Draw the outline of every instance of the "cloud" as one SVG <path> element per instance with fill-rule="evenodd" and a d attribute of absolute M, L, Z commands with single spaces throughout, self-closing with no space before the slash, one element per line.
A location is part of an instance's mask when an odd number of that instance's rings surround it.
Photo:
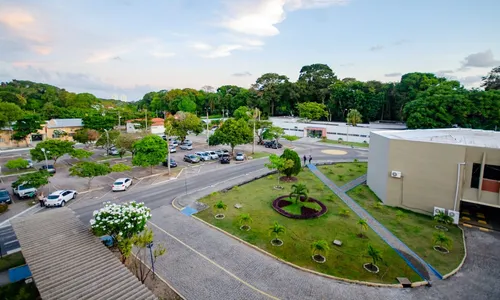
<path fill-rule="evenodd" d="M 241 49 L 244 47 L 241 45 L 234 44 L 232 45 L 221 45 L 217 47 L 211 51 L 207 54 L 202 56 L 209 58 L 218 58 L 223 57 L 230 56 L 232 51 Z"/>
<path fill-rule="evenodd" d="M 487 50 L 485 51 L 471 54 L 465 57 L 463 62 L 462 63 L 462 70 L 471 67 L 484 68 L 497 66 L 500 62 L 500 61 L 495 59 L 493 54 L 491 50 Z"/>
<path fill-rule="evenodd" d="M 457 79 L 466 86 L 478 86 L 479 84 L 482 80 L 482 75 L 476 75 L 472 76 L 468 76 Z"/>
<path fill-rule="evenodd" d="M 290 9 L 290 10 L 305 9 L 310 9 L 326 7 L 336 5 L 344 5 L 348 4 L 351 0 L 287 0 L 286 3 L 286 7 Z"/>
<path fill-rule="evenodd" d="M 250 72 L 246 71 L 242 72 L 232 74 L 232 76 L 237 77 L 248 77 L 253 75 Z"/>
<path fill-rule="evenodd" d="M 390 73 L 383 75 L 386 77 L 398 77 L 402 76 L 402 73 L 394 72 L 396 73 Z"/>
<path fill-rule="evenodd" d="M 192 43 L 191 47 L 198 50 L 211 50 L 213 47 L 212 46 L 205 43 L 198 42 L 193 44 Z"/>
<path fill-rule="evenodd" d="M 385 47 L 381 45 L 376 45 L 369 48 L 369 50 L 373 52 L 379 51 L 383 49 Z"/>

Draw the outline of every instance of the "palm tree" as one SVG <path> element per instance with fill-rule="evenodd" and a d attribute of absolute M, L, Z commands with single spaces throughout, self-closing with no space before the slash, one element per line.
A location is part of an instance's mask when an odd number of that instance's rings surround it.
<path fill-rule="evenodd" d="M 377 262 L 382 261 L 384 261 L 383 260 L 381 256 L 381 251 L 375 248 L 370 245 L 368 245 L 368 255 L 372 258 L 372 262 L 369 264 L 373 267 L 374 266 L 376 266 Z"/>
<path fill-rule="evenodd" d="M 452 240 L 443 232 L 435 232 L 434 234 L 434 238 L 433 240 L 434 244 L 442 248 L 444 247 L 451 248 L 452 244 Z"/>
<path fill-rule="evenodd" d="M 241 227 L 239 228 L 247 227 L 249 231 L 250 228 L 249 225 L 250 224 L 254 221 L 253 220 L 250 215 L 251 214 L 245 213 L 244 213 L 239 216 L 239 223 Z"/>
<path fill-rule="evenodd" d="M 295 203 L 297 204 L 302 196 L 303 198 L 304 196 L 304 202 L 306 202 L 308 198 L 308 193 L 309 191 L 305 184 L 299 183 L 297 184 L 293 184 L 292 187 L 292 191 L 289 195 L 289 198 L 295 197 Z"/>
<path fill-rule="evenodd" d="M 360 227 L 361 229 L 360 236 L 364 236 L 364 231 L 365 233 L 368 229 L 368 225 L 367 220 L 363 219 L 359 219 L 357 223 Z"/>
<path fill-rule="evenodd" d="M 346 121 L 354 126 L 358 125 L 357 124 L 362 122 L 362 116 L 360 112 L 358 110 L 354 109 L 350 109 L 347 115 Z"/>
<path fill-rule="evenodd" d="M 444 223 L 442 224 L 448 225 L 453 223 L 453 218 L 445 213 L 445 212 L 440 211 L 442 212 L 438 212 L 434 217 L 434 221 L 435 220 L 439 223 Z"/>
<path fill-rule="evenodd" d="M 286 231 L 285 227 L 281 225 L 276 221 L 275 221 L 273 225 L 269 228 L 270 234 L 271 235 L 273 235 L 273 233 L 275 237 L 272 241 L 280 240 L 278 238 L 278 237 L 280 234 L 284 234 Z"/>
<path fill-rule="evenodd" d="M 317 256 L 321 256 L 325 261 L 326 259 L 325 257 L 330 250 L 329 243 L 325 240 L 320 240 L 313 242 L 311 245 L 311 250 L 313 258 Z"/>
<path fill-rule="evenodd" d="M 220 200 L 221 201 L 219 201 L 213 205 L 214 210 L 215 210 L 219 212 L 216 216 L 218 215 L 222 215 L 222 216 L 224 215 L 220 213 L 226 210 L 227 210 L 227 205 Z"/>

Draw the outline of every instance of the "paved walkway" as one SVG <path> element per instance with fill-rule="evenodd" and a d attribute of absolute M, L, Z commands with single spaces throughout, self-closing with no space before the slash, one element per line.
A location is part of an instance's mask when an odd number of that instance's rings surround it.
<path fill-rule="evenodd" d="M 361 207 L 340 188 L 319 171 L 319 169 L 314 165 L 308 164 L 309 169 L 326 185 L 346 203 L 360 218 L 367 220 L 368 225 L 387 243 L 403 257 L 410 267 L 412 267 L 421 277 L 431 281 L 439 279 L 434 272 L 434 271 L 428 264 L 388 230 L 374 218 L 365 210 Z"/>
<path fill-rule="evenodd" d="M 360 185 L 367 181 L 367 175 L 365 174 L 361 176 L 342 186 L 340 188 L 343 192 L 347 192 L 352 189 L 359 185 Z"/>

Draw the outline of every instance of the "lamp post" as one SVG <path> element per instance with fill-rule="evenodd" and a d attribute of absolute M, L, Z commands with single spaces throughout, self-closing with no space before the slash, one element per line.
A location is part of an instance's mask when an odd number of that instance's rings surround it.
<path fill-rule="evenodd" d="M 150 254 L 152 269 L 153 275 L 153 277 L 155 273 L 154 268 L 154 262 L 152 249 L 154 245 L 153 241 L 152 241 L 145 246 L 150 250 Z"/>

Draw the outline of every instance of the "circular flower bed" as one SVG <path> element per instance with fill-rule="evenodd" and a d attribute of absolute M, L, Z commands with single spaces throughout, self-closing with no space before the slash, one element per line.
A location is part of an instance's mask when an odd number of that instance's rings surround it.
<path fill-rule="evenodd" d="M 449 252 L 450 251 L 446 248 L 442 246 L 437 246 L 437 245 L 433 247 L 434 250 L 444 254 L 448 254 Z"/>
<path fill-rule="evenodd" d="M 296 214 L 291 214 L 282 208 L 294 203 L 288 200 L 290 196 L 284 195 L 286 196 L 281 196 L 277 198 L 273 201 L 272 205 L 275 210 L 282 215 L 290 218 L 299 219 L 310 219 L 319 217 L 323 215 L 327 212 L 327 207 L 321 202 L 313 198 L 309 197 L 306 202 L 313 202 L 320 206 L 322 210 L 316 210 L 308 207 L 302 206 L 300 215 Z M 301 196 L 300 202 L 304 202 L 305 198 Z"/>
<path fill-rule="evenodd" d="M 367 271 L 373 273 L 378 273 L 379 271 L 379 270 L 378 266 L 375 265 L 371 263 L 367 263 L 363 265 L 363 268 Z"/>
<path fill-rule="evenodd" d="M 326 258 L 322 255 L 318 254 L 316 254 L 312 256 L 312 258 L 315 262 L 320 263 L 324 263 L 326 262 Z"/>

